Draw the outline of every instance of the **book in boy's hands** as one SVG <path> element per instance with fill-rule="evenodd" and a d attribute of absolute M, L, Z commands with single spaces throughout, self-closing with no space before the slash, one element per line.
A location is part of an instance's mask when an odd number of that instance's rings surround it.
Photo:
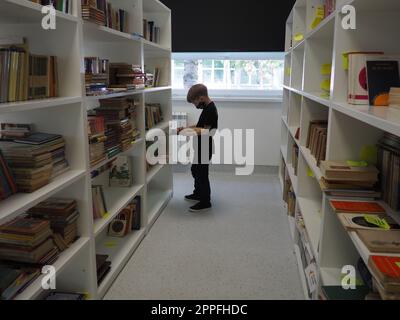
<path fill-rule="evenodd" d="M 374 253 L 400 253 L 400 231 L 371 230 L 357 230 L 357 234 L 365 245 L 369 250 Z"/>
<path fill-rule="evenodd" d="M 367 71 L 368 87 L 369 101 L 370 105 L 375 106 L 389 106 L 389 94 L 391 87 L 396 87 L 400 86 L 399 64 L 398 61 L 380 60 L 374 61 L 367 61 Z"/>
<path fill-rule="evenodd" d="M 362 213 L 377 214 L 382 213 L 383 215 L 386 211 L 379 202 L 373 201 L 361 201 L 339 200 L 330 200 L 330 204 L 332 208 L 335 212 L 352 213 Z"/>
<path fill-rule="evenodd" d="M 36 145 L 40 145 L 49 142 L 62 138 L 62 136 L 58 134 L 53 134 L 38 132 L 34 132 L 36 133 L 29 134 L 27 137 L 15 140 L 14 142 L 19 143 Z"/>

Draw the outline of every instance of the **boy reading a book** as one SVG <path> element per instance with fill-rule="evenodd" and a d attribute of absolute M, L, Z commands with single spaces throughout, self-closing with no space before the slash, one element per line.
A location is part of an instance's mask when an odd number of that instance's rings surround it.
<path fill-rule="evenodd" d="M 199 212 L 208 210 L 212 207 L 211 202 L 211 191 L 209 179 L 209 163 L 212 157 L 213 149 L 213 138 L 210 131 L 218 129 L 218 114 L 216 106 L 208 95 L 208 90 L 206 86 L 202 84 L 198 84 L 191 87 L 187 95 L 187 101 L 192 104 L 198 109 L 202 110 L 200 117 L 198 121 L 197 125 L 187 128 L 183 132 L 184 135 L 195 135 L 194 144 L 195 155 L 191 170 L 194 181 L 194 189 L 193 194 L 185 196 L 185 200 L 196 202 L 198 202 L 188 210 L 195 212 Z M 179 128 L 178 133 L 182 132 L 183 128 Z"/>

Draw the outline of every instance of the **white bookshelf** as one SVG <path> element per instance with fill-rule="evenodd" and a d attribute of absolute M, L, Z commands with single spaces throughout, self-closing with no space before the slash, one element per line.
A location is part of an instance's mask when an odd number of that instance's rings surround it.
<path fill-rule="evenodd" d="M 337 0 L 336 11 L 323 20 L 313 31 L 310 26 L 310 9 L 315 0 L 297 0 L 287 20 L 286 28 L 285 57 L 285 69 L 281 131 L 281 168 L 285 165 L 296 195 L 296 209 L 302 213 L 310 243 L 319 271 L 319 286 L 340 286 L 342 266 L 355 264 L 360 257 L 367 263 L 371 254 L 356 234 L 345 230 L 328 204 L 328 198 L 322 191 L 319 185 L 319 181 L 322 175 L 315 159 L 306 147 L 309 124 L 311 120 L 328 120 L 327 160 L 358 160 L 363 147 L 375 145 L 386 131 L 400 137 L 400 111 L 387 107 L 355 106 L 347 103 L 347 75 L 342 66 L 342 53 L 350 51 L 383 51 L 388 54 L 400 53 L 400 44 L 392 40 L 400 26 L 400 3 L 396 0 Z M 346 4 L 352 4 L 357 10 L 357 30 L 344 30 L 341 24 L 342 18 L 341 7 Z M 330 95 L 324 95 L 319 83 L 326 78 L 321 75 L 322 64 L 331 64 Z M 295 177 L 291 158 L 293 143 L 299 146 L 298 173 Z M 308 293 L 306 283 L 303 278 L 305 268 L 298 257 L 299 267 L 306 298 Z M 296 254 L 299 256 L 298 235 L 294 240 Z M 400 222 L 400 212 L 390 213 L 396 220 Z M 297 128 L 300 128 L 300 138 L 297 142 L 294 137 Z M 295 42 L 294 37 L 300 34 L 304 37 L 300 40 Z"/>
<path fill-rule="evenodd" d="M 160 165 L 146 173 L 146 153 L 145 106 L 146 102 L 162 104 L 163 122 L 156 127 L 168 133 L 169 124 L 172 119 L 171 86 L 171 11 L 158 0 L 110 0 L 113 6 L 128 11 L 129 23 L 129 34 L 84 21 L 81 17 L 80 0 L 74 1 L 73 14 L 65 14 L 57 11 L 56 30 L 48 31 L 41 28 L 42 6 L 27 0 L 1 0 L 0 5 L 0 38 L 15 36 L 26 37 L 31 53 L 53 55 L 58 57 L 58 74 L 60 86 L 60 98 L 0 104 L 0 122 L 33 123 L 37 131 L 63 134 L 66 141 L 66 156 L 71 169 L 44 187 L 30 194 L 17 194 L 0 202 L 0 223 L 4 223 L 51 196 L 77 199 L 80 215 L 78 226 L 79 239 L 60 255 L 54 265 L 57 272 L 57 290 L 87 293 L 88 299 L 101 299 L 105 294 L 170 200 L 173 193 L 172 171 L 170 165 Z M 128 188 L 114 188 L 108 186 L 108 171 L 104 172 L 92 179 L 90 174 L 117 157 L 112 157 L 91 168 L 89 164 L 89 149 L 87 135 L 87 111 L 99 105 L 99 100 L 118 97 L 132 97 L 140 102 L 137 112 L 137 125 L 142 137 L 122 154 L 130 157 L 133 174 L 133 185 Z M 86 97 L 84 85 L 84 59 L 87 55 L 110 59 L 111 62 L 125 62 L 153 68 L 160 68 L 160 86 L 131 92 L 110 94 L 106 96 Z M 109 222 L 137 196 L 141 196 L 141 229 L 130 234 L 124 238 L 111 238 L 107 233 Z M 91 184 L 103 184 L 108 212 L 103 219 L 93 219 Z M 112 265 L 111 270 L 102 283 L 97 286 L 95 254 L 109 254 Z M 154 20 L 161 29 L 159 44 L 145 40 L 137 35 L 143 32 L 143 19 Z M 38 278 L 21 293 L 15 299 L 39 299 L 47 294 L 41 287 L 41 278 Z"/>

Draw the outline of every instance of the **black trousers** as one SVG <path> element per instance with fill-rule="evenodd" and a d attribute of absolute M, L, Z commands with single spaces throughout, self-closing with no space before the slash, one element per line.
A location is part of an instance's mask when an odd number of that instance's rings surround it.
<path fill-rule="evenodd" d="M 194 179 L 194 190 L 193 194 L 199 197 L 201 202 L 210 202 L 211 192 L 210 184 L 209 179 L 209 164 L 192 164 L 191 169 L 192 175 Z"/>

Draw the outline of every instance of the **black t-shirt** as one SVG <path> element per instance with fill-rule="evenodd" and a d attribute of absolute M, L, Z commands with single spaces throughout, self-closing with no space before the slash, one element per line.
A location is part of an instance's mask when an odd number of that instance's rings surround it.
<path fill-rule="evenodd" d="M 218 113 L 215 103 L 211 102 L 204 108 L 197 123 L 196 127 L 201 128 L 209 129 L 210 131 L 214 129 L 218 129 Z M 195 150 L 197 149 L 197 155 L 198 163 L 207 163 L 211 159 L 213 152 L 213 139 L 211 134 L 209 135 L 197 136 L 197 148 L 195 145 Z M 203 148 L 202 147 L 202 141 L 206 141 L 209 140 L 208 146 L 208 150 Z M 208 157 L 206 156 L 208 152 Z M 196 158 L 193 160 L 196 161 Z M 206 146 L 203 147 L 207 148 Z"/>

